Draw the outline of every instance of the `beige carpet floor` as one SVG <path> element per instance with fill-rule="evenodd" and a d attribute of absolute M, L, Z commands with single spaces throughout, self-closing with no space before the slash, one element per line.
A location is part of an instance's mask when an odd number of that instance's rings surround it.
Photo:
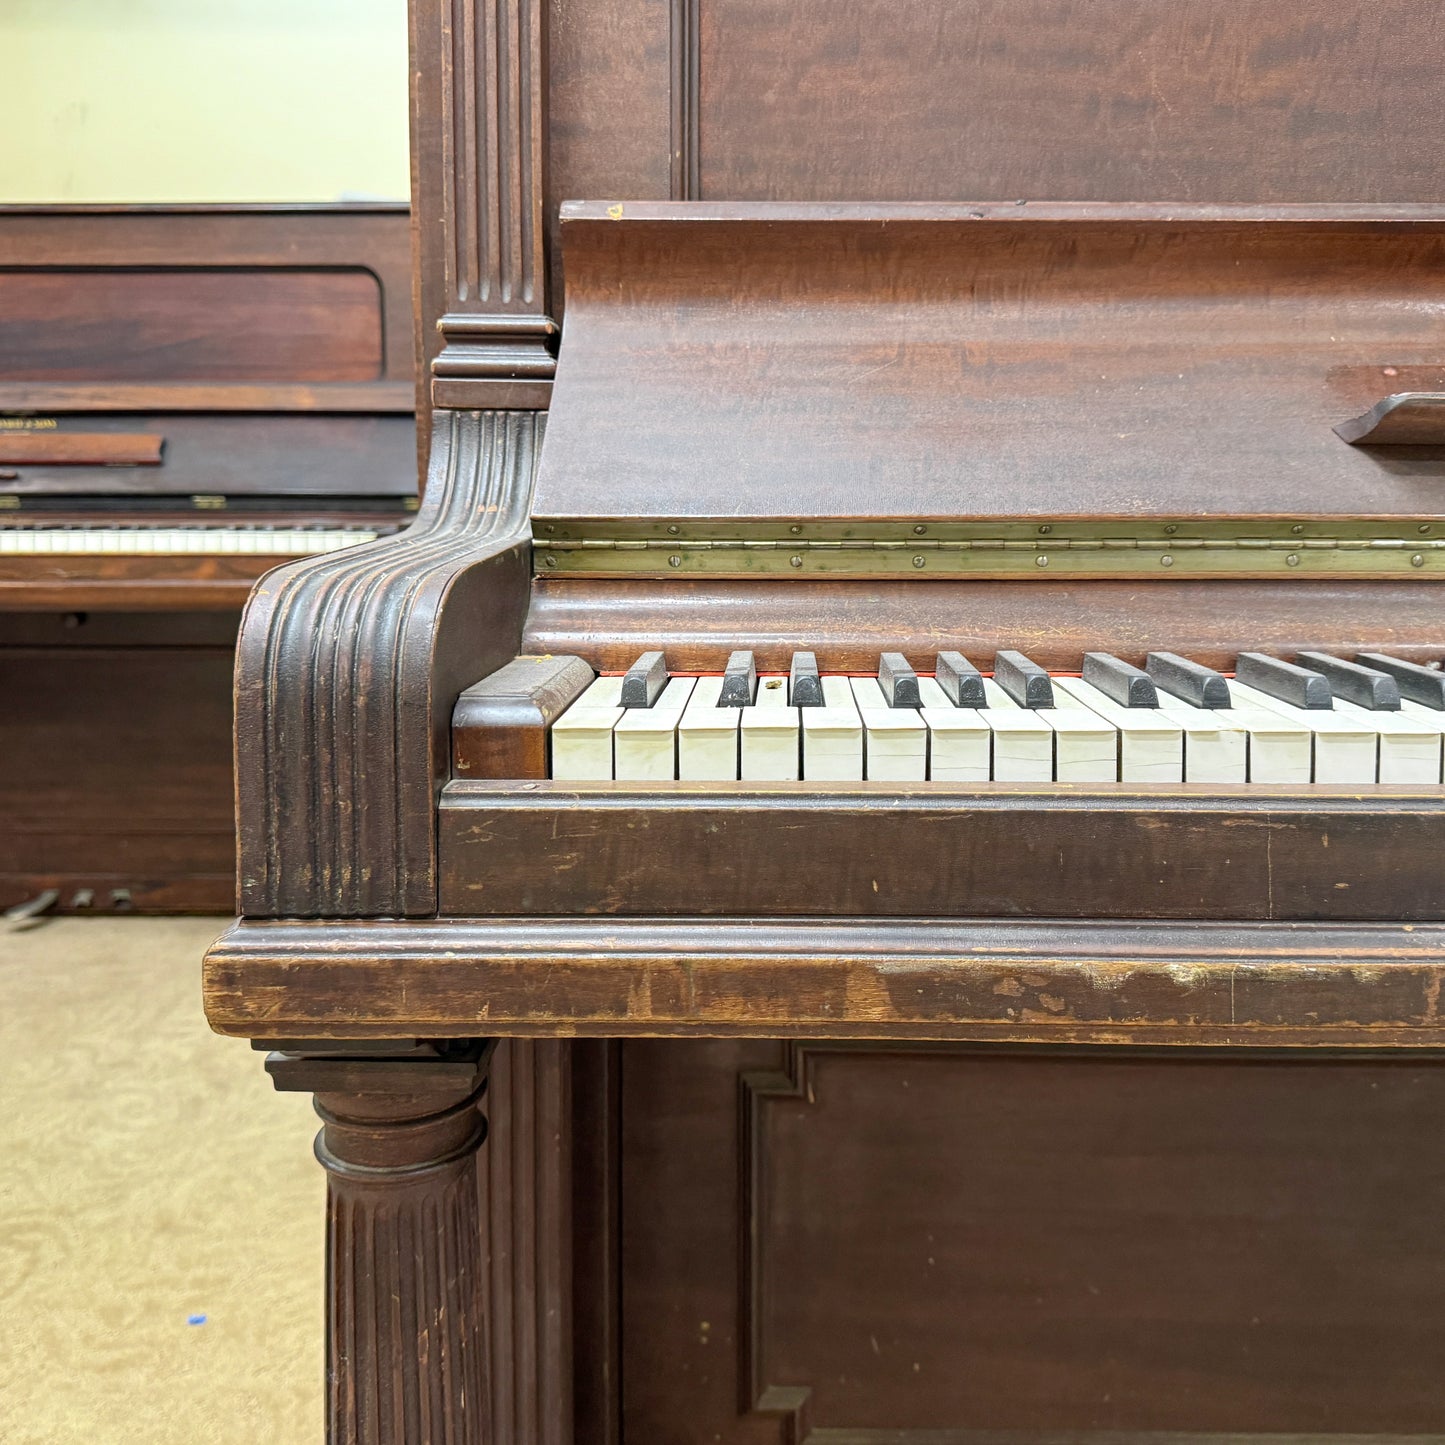
<path fill-rule="evenodd" d="M 305 1096 L 275 1094 L 248 1045 L 209 1033 L 199 998 L 199 956 L 224 922 L 211 919 L 56 920 L 31 931 L 0 932 L 0 1437 L 6 1445 L 314 1445 L 322 1435 L 322 1174 L 309 1152 L 317 1124 Z"/>

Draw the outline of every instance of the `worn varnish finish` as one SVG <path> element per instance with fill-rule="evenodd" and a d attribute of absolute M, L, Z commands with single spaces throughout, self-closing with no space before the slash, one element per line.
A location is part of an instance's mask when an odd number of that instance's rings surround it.
<path fill-rule="evenodd" d="M 541 422 L 534 413 L 447 413 L 434 418 L 431 469 L 419 519 L 404 535 L 366 546 L 360 553 L 291 564 L 268 574 L 248 605 L 239 641 L 236 722 L 242 912 L 252 916 L 356 916 L 430 913 L 435 907 L 435 792 L 450 766 L 448 723 L 457 696 L 467 684 L 511 659 L 519 646 L 528 560 L 523 528 Z"/>
<path fill-rule="evenodd" d="M 916 666 L 928 668 L 938 651 L 955 649 L 982 663 L 1002 647 L 1020 650 L 1051 670 L 1078 669 L 1085 651 L 1106 650 L 1139 666 L 1148 650 L 1172 650 L 1227 669 L 1242 650 L 1360 650 L 1376 637 L 1388 652 L 1425 663 L 1445 657 L 1440 625 L 1445 589 L 1434 583 L 1345 580 L 1323 583 L 1248 580 L 1169 582 L 935 582 L 815 580 L 804 586 L 773 578 L 746 580 L 540 579 L 535 582 L 523 640 L 529 653 L 577 652 L 595 667 L 623 670 L 647 647 L 664 646 L 674 670 L 717 670 L 733 647 L 752 649 L 761 668 L 786 671 L 794 650 L 815 650 L 823 669 L 871 671 L 883 650 L 902 650 Z"/>
<path fill-rule="evenodd" d="M 1445 1152 L 1434 1142 L 1445 1073 L 1418 1060 L 1206 1057 L 1198 1052 L 1027 1054 L 961 1048 L 740 1040 L 625 1043 L 623 1216 L 632 1300 L 624 1368 L 625 1431 L 635 1439 L 799 1440 L 934 1441 L 957 1445 L 1261 1441 L 1427 1442 L 1438 1435 L 1445 1257 L 1434 1222 L 1445 1181 Z"/>
<path fill-rule="evenodd" d="M 462 693 L 451 716 L 452 774 L 458 777 L 540 779 L 549 776 L 549 728 L 592 680 L 595 673 L 580 658 L 564 656 L 521 656 Z"/>
<path fill-rule="evenodd" d="M 1194 516 L 1438 515 L 1440 457 L 1350 450 L 1331 428 L 1399 390 L 1439 388 L 1438 29 L 1418 6 L 1080 0 L 800 6 L 765 0 L 417 0 L 411 5 L 419 331 L 436 418 L 426 516 L 408 538 L 281 572 L 252 605 L 240 667 L 244 918 L 207 959 L 207 1011 L 221 1032 L 293 1041 L 295 1082 L 360 1098 L 384 1092 L 420 1041 L 509 1036 L 496 1057 L 475 1255 L 486 1308 L 449 1313 L 444 1355 L 422 1358 L 381 1302 L 408 1250 L 386 1239 L 332 1279 L 333 1359 L 352 1348 L 356 1300 L 374 1300 L 382 1353 L 357 1362 L 358 1399 L 438 1400 L 432 1415 L 381 1414 L 377 1443 L 715 1438 L 725 1445 L 1040 1445 L 1294 1438 L 1424 1442 L 1437 1430 L 1440 1156 L 1433 1141 L 1444 961 L 1432 804 L 1387 796 L 1234 799 L 1186 790 L 1053 801 L 1002 788 L 968 801 L 990 854 L 940 807 L 859 788 L 840 801 L 552 789 L 542 779 L 549 696 L 490 677 L 525 652 L 619 669 L 659 645 L 675 669 L 712 669 L 738 645 L 772 668 L 811 648 L 825 667 L 869 669 L 879 652 L 1020 649 L 1061 670 L 1089 651 L 1177 650 L 1225 666 L 1240 649 L 1365 648 L 1441 660 L 1439 585 L 1423 579 L 1029 583 L 585 578 L 531 577 L 530 496 L 536 471 L 560 518 L 772 517 L 1097 514 L 1127 525 L 1167 504 Z M 580 261 L 563 268 L 560 202 L 598 199 Z M 962 917 L 942 894 L 962 852 L 977 907 L 1079 917 Z M 1046 847 L 1081 861 L 1114 828 L 1122 861 L 1058 869 Z M 803 225 L 739 202 L 833 203 Z M 709 844 L 708 823 L 760 852 L 744 865 Z M 386 1174 L 394 1218 L 413 1218 L 411 1184 Z M 875 208 L 895 200 L 967 207 L 904 218 Z M 508 896 L 521 915 L 437 914 Z M 631 220 L 668 197 L 710 208 Z M 332 1442 L 373 1438 L 341 1413 Z"/>
<path fill-rule="evenodd" d="M 1438 862 L 1445 845 L 1445 814 L 1437 788 L 1319 788 L 1102 785 L 709 784 L 485 783 L 457 782 L 444 795 L 440 823 L 441 909 L 456 915 L 627 915 L 985 917 L 1219 918 L 1445 921 Z"/>
<path fill-rule="evenodd" d="M 1445 930 L 1439 925 L 855 919 L 538 919 L 376 921 L 363 928 L 328 922 L 242 922 L 223 935 L 208 955 L 204 979 L 208 1016 L 219 1032 L 245 1036 L 322 1038 L 473 1035 L 755 1035 L 970 1038 L 1014 1041 L 1439 1046 Z"/>
<path fill-rule="evenodd" d="M 1332 427 L 1394 391 L 1445 386 L 1438 339 L 1445 208 L 1254 207 L 650 205 L 621 201 L 565 206 L 562 220 L 569 312 L 549 445 L 540 465 L 534 510 L 544 536 L 548 522 L 635 516 L 693 519 L 992 519 L 1405 517 L 1427 522 L 1442 517 L 1439 455 L 1386 456 L 1343 444 Z"/>
<path fill-rule="evenodd" d="M 487 1132 L 479 1107 L 486 1084 L 486 1048 L 476 1046 L 446 1052 L 420 1047 L 391 1056 L 309 1058 L 278 1053 L 267 1060 L 278 1089 L 312 1092 L 323 1126 L 316 1143 L 316 1155 L 327 1172 L 327 1278 L 333 1304 L 326 1362 L 328 1438 L 366 1445 L 405 1439 L 480 1445 L 491 1437 L 486 1429 L 487 1365 L 483 1357 L 488 1295 L 477 1182 L 477 1152 Z"/>

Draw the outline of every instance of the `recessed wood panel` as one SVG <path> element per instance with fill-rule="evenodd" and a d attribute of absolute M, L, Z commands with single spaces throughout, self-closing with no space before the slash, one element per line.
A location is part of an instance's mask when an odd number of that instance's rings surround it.
<path fill-rule="evenodd" d="M 214 381 L 362 381 L 379 379 L 382 373 L 382 295 L 375 275 L 361 268 L 326 270 L 157 268 L 140 270 L 59 268 L 0 271 L 0 381 L 93 381 L 100 376 L 111 382 Z"/>
<path fill-rule="evenodd" d="M 1443 34 L 1436 7 L 1413 0 L 1170 0 L 804 0 L 700 0 L 700 194 L 707 199 L 1003 199 L 1311 201 L 1430 201 L 1440 193 L 1435 157 L 1445 142 L 1445 110 L 1437 101 Z"/>
<path fill-rule="evenodd" d="M 1021 1445 L 1071 1432 L 1197 1432 L 1206 1439 L 1290 1432 L 1313 1440 L 1394 1434 L 1436 1440 L 1444 1402 L 1436 1363 L 1445 1349 L 1445 1251 L 1437 1225 L 1445 1198 L 1445 1149 L 1435 1125 L 1445 1104 L 1445 1069 L 1417 1063 L 1007 1055 L 866 1046 L 639 1042 L 623 1046 L 624 1393 L 626 1438 L 761 1441 L 846 1430 L 849 1440 L 969 1439 L 971 1432 L 1010 1431 Z"/>

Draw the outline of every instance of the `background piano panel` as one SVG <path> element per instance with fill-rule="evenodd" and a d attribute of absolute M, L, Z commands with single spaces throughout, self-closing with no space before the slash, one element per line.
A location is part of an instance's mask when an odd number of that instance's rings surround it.
<path fill-rule="evenodd" d="M 235 893 L 231 732 L 232 657 L 240 610 L 257 577 L 290 557 L 357 544 L 406 526 L 415 508 L 416 469 L 408 208 L 405 206 L 15 207 L 0 209 L 0 819 L 0 908 L 55 890 L 58 910 L 230 911 Z"/>

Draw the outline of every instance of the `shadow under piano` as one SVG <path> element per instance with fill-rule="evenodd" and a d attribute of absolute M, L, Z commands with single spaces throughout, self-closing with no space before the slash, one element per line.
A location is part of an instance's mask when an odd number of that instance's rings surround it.
<path fill-rule="evenodd" d="M 417 505 L 408 207 L 370 204 L 334 206 L 0 208 L 0 907 L 71 912 L 231 912 L 235 904 L 231 672 L 240 612 L 257 577 L 286 559 L 360 545 L 405 527 Z"/>

